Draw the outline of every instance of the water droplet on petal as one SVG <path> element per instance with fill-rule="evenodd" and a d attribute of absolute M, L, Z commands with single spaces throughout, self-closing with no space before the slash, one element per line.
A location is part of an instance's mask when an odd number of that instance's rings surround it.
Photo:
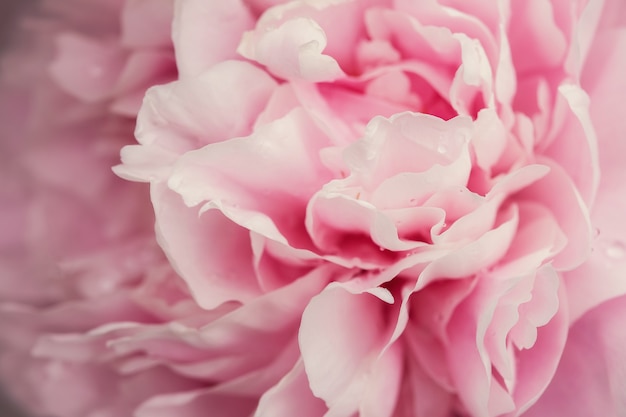
<path fill-rule="evenodd" d="M 384 247 L 379 247 L 379 250 L 382 252 L 386 250 Z"/>
<path fill-rule="evenodd" d="M 595 229 L 594 227 L 593 236 L 594 238 L 598 238 L 600 235 L 600 229 L 596 227 Z"/>
<path fill-rule="evenodd" d="M 437 152 L 441 154 L 445 154 L 448 150 L 448 149 L 446 145 L 447 144 L 441 143 L 437 146 Z"/>
<path fill-rule="evenodd" d="M 619 260 L 623 259 L 626 255 L 626 244 L 623 242 L 618 240 L 614 240 L 606 243 L 604 247 L 604 252 L 607 257 L 614 260 Z"/>
<path fill-rule="evenodd" d="M 465 133 L 461 132 L 456 132 L 454 135 L 454 140 L 456 144 L 461 145 L 464 143 L 465 143 L 469 140 L 468 139 Z"/>
<path fill-rule="evenodd" d="M 371 161 L 377 158 L 377 150 L 373 148 L 368 148 L 365 153 L 365 158 L 367 161 Z"/>

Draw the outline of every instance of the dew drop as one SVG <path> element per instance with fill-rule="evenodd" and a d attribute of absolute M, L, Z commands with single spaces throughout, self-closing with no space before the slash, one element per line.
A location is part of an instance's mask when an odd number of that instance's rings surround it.
<path fill-rule="evenodd" d="M 593 236 L 594 238 L 598 238 L 599 237 L 601 232 L 600 233 L 600 229 L 596 227 L 595 229 L 594 227 Z"/>
<path fill-rule="evenodd" d="M 367 161 L 371 161 L 375 160 L 377 156 L 377 152 L 376 149 L 369 148 L 371 149 L 367 149 L 365 153 L 365 158 Z"/>
<path fill-rule="evenodd" d="M 626 255 L 626 245 L 623 241 L 615 240 L 606 243 L 604 247 L 604 252 L 607 257 L 614 260 L 619 260 L 623 259 Z"/>
<path fill-rule="evenodd" d="M 417 199 L 415 198 L 411 198 L 409 201 L 409 202 L 411 205 L 415 205 L 417 201 Z"/>
<path fill-rule="evenodd" d="M 460 132 L 456 132 L 454 136 L 454 140 L 456 144 L 460 145 L 467 142 L 468 140 L 467 136 L 464 133 Z"/>
<path fill-rule="evenodd" d="M 448 149 L 445 143 L 440 143 L 437 147 L 437 152 L 440 154 L 445 154 L 448 150 Z"/>
<path fill-rule="evenodd" d="M 379 251 L 384 252 L 386 249 L 383 247 L 379 247 Z"/>

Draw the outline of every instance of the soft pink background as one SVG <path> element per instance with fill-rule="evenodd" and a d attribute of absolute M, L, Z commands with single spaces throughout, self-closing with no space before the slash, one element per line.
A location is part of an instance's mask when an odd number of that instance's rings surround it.
<path fill-rule="evenodd" d="M 4 50 L 5 45 L 9 39 L 12 27 L 11 23 L 14 19 L 15 15 L 19 12 L 19 7 L 26 7 L 34 2 L 33 0 L 0 0 L 0 52 Z M 0 395 L 0 416 L 5 417 L 25 417 L 25 415 L 17 411 L 3 395 Z"/>

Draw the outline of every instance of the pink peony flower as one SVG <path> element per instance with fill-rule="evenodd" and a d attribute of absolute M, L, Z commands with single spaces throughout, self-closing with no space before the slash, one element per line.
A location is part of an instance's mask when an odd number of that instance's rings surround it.
<path fill-rule="evenodd" d="M 3 86 L 3 107 L 15 109 L 15 143 L 7 141 L 7 187 L 3 186 L 2 221 L 9 233 L 2 241 L 1 367 L 11 392 L 38 415 L 78 417 L 133 416 L 377 417 L 536 416 L 601 414 L 618 417 L 624 413 L 624 335 L 619 326 L 626 287 L 622 274 L 626 259 L 622 166 L 624 125 L 619 102 L 624 85 L 626 11 L 620 2 L 535 0 L 524 2 L 364 0 L 238 1 L 90 1 L 92 9 L 48 0 L 45 7 L 63 18 L 63 24 L 30 35 L 43 51 L 24 55 L 24 47 L 8 55 L 9 64 L 35 58 L 42 68 L 50 62 L 50 37 L 57 43 L 50 74 L 19 74 Z M 124 146 L 118 176 L 150 184 L 151 208 L 140 186 L 114 177 L 109 169 L 118 150 L 128 143 L 139 99 L 149 85 L 135 124 L 138 145 Z M 168 259 L 161 257 L 150 224 L 155 218 L 157 242 Z M 168 37 L 173 9 L 172 48 Z"/>

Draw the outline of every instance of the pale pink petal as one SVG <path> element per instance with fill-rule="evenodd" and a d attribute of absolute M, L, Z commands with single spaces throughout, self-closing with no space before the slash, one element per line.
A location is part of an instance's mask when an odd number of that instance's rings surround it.
<path fill-rule="evenodd" d="M 138 114 L 145 93 L 148 88 L 154 85 L 163 84 L 173 79 L 176 74 L 176 69 L 173 57 L 170 52 L 162 51 L 139 51 L 131 54 L 127 60 L 124 68 L 120 74 L 115 87 L 123 96 L 113 101 L 112 108 L 123 114 L 134 117 Z"/>
<path fill-rule="evenodd" d="M 483 109 L 478 113 L 475 126 L 476 132 L 470 145 L 476 153 L 476 165 L 485 170 L 491 170 L 501 156 L 507 142 L 507 132 L 502 122 L 494 110 L 490 109 Z"/>
<path fill-rule="evenodd" d="M 565 100 L 569 107 L 564 126 L 558 133 L 555 139 L 544 153 L 551 157 L 565 169 L 575 184 L 584 201 L 589 205 L 594 201 L 600 178 L 600 165 L 598 159 L 598 146 L 596 136 L 589 113 L 589 99 L 586 93 L 579 87 L 572 85 L 560 85 L 559 90 L 559 100 Z"/>
<path fill-rule="evenodd" d="M 547 390 L 534 407 L 523 415 L 531 417 L 544 417 L 556 415 L 566 415 L 574 417 L 581 417 L 598 414 L 609 417 L 617 417 L 626 413 L 626 403 L 624 395 L 626 391 L 625 367 L 626 335 L 624 331 L 623 318 L 626 313 L 626 299 L 622 296 L 609 301 L 589 311 L 574 323 L 570 331 L 562 358 L 555 376 Z"/>
<path fill-rule="evenodd" d="M 295 109 L 286 116 L 256 130 L 252 135 L 206 146 L 201 149 L 187 153 L 179 159 L 169 182 L 170 188 L 181 194 L 187 205 L 192 206 L 202 203 L 208 203 L 206 208 L 217 207 L 236 223 L 277 241 L 282 241 L 286 238 L 293 245 L 306 247 L 308 239 L 303 232 L 304 209 L 307 201 L 320 186 L 329 179 L 329 174 L 317 155 L 328 141 L 301 109 Z"/>
<path fill-rule="evenodd" d="M 173 267 L 187 283 L 193 296 L 201 307 L 211 309 L 227 301 L 247 301 L 259 295 L 261 291 L 254 277 L 252 253 L 249 232 L 231 221 L 217 210 L 210 210 L 200 214 L 197 209 L 190 209 L 185 205 L 179 195 L 161 185 L 154 185 L 152 191 L 152 198 L 155 204 L 157 220 L 157 233 L 161 244 Z"/>
<path fill-rule="evenodd" d="M 308 379 L 302 361 L 299 361 L 294 367 L 280 382 L 265 393 L 261 398 L 257 409 L 254 415 L 256 417 L 291 417 L 295 415 L 306 417 L 323 417 L 328 410 L 323 401 L 312 394 Z"/>
<path fill-rule="evenodd" d="M 195 317 L 188 317 L 189 326 L 181 323 L 146 326 L 132 326 L 121 330 L 121 334 L 108 344 L 117 355 L 143 356 L 164 364 L 183 375 L 208 381 L 228 382 L 246 375 L 256 374 L 254 385 L 251 381 L 250 389 L 263 385 L 266 389 L 275 384 L 293 365 L 292 361 L 297 355 L 296 341 L 297 327 L 302 313 L 309 299 L 319 291 L 334 274 L 330 267 L 320 267 L 297 281 L 240 306 L 224 305 L 218 309 Z M 244 355 L 253 343 L 255 355 Z M 271 362 L 276 372 L 269 372 Z"/>
<path fill-rule="evenodd" d="M 274 29 L 250 32 L 246 33 L 237 51 L 246 58 L 256 61 L 265 66 L 276 76 L 286 79 L 300 79 L 312 82 L 332 81 L 345 75 L 333 57 L 322 53 L 327 45 L 326 36 L 322 28 L 313 20 L 302 18 L 287 21 Z"/>
<path fill-rule="evenodd" d="M 382 417 L 387 416 L 391 417 L 396 407 L 402 383 L 401 380 L 404 373 L 404 350 L 400 344 L 396 343 L 388 347 L 380 356 L 374 365 L 369 376 L 369 380 L 359 407 L 359 415 L 363 417 Z"/>
<path fill-rule="evenodd" d="M 206 389 L 173 394 L 166 394 L 153 397 L 143 404 L 135 411 L 134 416 L 139 417 L 204 417 L 209 409 L 212 416 L 219 417 L 248 417 L 253 413 L 257 402 L 254 397 L 239 395 L 236 393 L 223 393 L 218 390 L 212 389 Z"/>
<path fill-rule="evenodd" d="M 363 17 L 368 7 L 383 4 L 387 1 L 367 0 L 339 0 L 339 1 L 305 2 L 292 2 L 269 9 L 261 16 L 254 31 L 246 34 L 239 49 L 240 53 L 248 58 L 253 59 L 267 66 L 269 70 L 281 77 L 289 79 L 293 78 L 314 81 L 327 81 L 343 77 L 347 73 L 354 73 L 358 71 L 356 66 L 353 45 L 358 44 L 365 36 L 365 26 Z"/>
<path fill-rule="evenodd" d="M 182 78 L 198 76 L 216 64 L 236 57 L 235 47 L 239 44 L 243 32 L 253 26 L 253 19 L 248 9 L 240 0 L 220 1 L 187 0 L 176 2 L 173 26 L 173 40 L 176 52 L 176 58 L 178 69 Z"/>
<path fill-rule="evenodd" d="M 443 187 L 453 184 L 462 184 L 467 182 L 469 166 L 467 144 L 473 132 L 469 118 L 460 117 L 447 121 L 425 114 L 407 112 L 395 115 L 388 119 L 380 117 L 373 119 L 368 126 L 364 137 L 346 150 L 344 157 L 353 174 L 355 174 L 367 191 L 372 191 L 384 181 L 396 175 L 409 172 L 422 173 L 434 168 L 433 179 L 424 178 L 426 183 L 441 181 Z M 446 174 L 452 177 L 449 181 L 437 178 L 436 165 L 453 166 Z M 461 160 L 458 165 L 453 164 L 456 160 Z"/>
<path fill-rule="evenodd" d="M 138 116 L 136 135 L 139 142 L 144 145 L 157 144 L 165 149 L 186 151 L 199 147 L 204 144 L 222 141 L 235 137 L 249 134 L 256 117 L 263 108 L 276 84 L 268 75 L 248 63 L 237 61 L 225 61 L 194 77 L 186 78 L 170 84 L 153 88 L 147 93 L 144 106 Z"/>
<path fill-rule="evenodd" d="M 424 379 L 429 379 L 437 385 L 441 391 L 453 391 L 454 387 L 450 370 L 447 363 L 445 345 L 447 338 L 446 328 L 453 314 L 458 306 L 472 291 L 477 282 L 470 280 L 440 280 L 429 285 L 420 291 L 411 293 L 402 300 L 407 307 L 407 313 L 410 317 L 403 340 L 407 347 L 409 367 L 415 368 L 416 375 L 409 375 L 405 377 L 416 378 L 415 383 L 425 383 Z"/>
<path fill-rule="evenodd" d="M 493 228 L 478 238 L 464 245 L 462 244 L 451 250 L 446 251 L 445 255 L 428 264 L 421 273 L 415 287 L 415 291 L 424 287 L 434 280 L 442 278 L 463 278 L 471 276 L 502 259 L 513 241 L 519 220 L 519 211 L 514 208 L 510 208 L 502 214 Z"/>
<path fill-rule="evenodd" d="M 82 100 L 88 101 L 97 101 L 109 98 L 124 65 L 126 54 L 117 43 L 97 40 L 74 34 L 68 34 L 58 39 L 59 47 L 59 54 L 57 58 L 52 64 L 50 70 L 52 75 L 56 81 L 64 90 Z"/>
<path fill-rule="evenodd" d="M 405 370 L 397 405 L 396 409 L 394 413 L 394 417 L 448 417 L 453 403 L 453 395 L 438 385 L 431 379 L 427 376 L 415 359 L 408 355 L 404 369 Z"/>
<path fill-rule="evenodd" d="M 622 219 L 626 206 L 624 184 L 626 184 L 626 173 L 623 168 L 623 156 L 626 152 L 626 141 L 622 140 L 626 133 L 626 123 L 619 110 L 621 101 L 620 95 L 614 93 L 626 87 L 622 74 L 626 68 L 626 56 L 624 52 L 626 45 L 626 31 L 621 29 L 608 31 L 598 37 L 594 44 L 590 57 L 590 62 L 583 75 L 583 84 L 588 86 L 591 99 L 591 116 L 597 131 L 601 172 L 602 175 L 595 203 L 592 209 L 592 223 L 596 231 L 591 256 L 583 266 L 566 274 L 566 281 L 573 319 L 580 317 L 585 311 L 609 299 L 626 293 L 626 282 L 623 278 L 626 258 L 625 229 Z"/>
<path fill-rule="evenodd" d="M 539 307 L 547 316 L 537 322 L 538 316 L 533 313 L 529 314 L 523 304 L 520 312 L 528 315 L 522 320 L 529 320 L 532 325 L 538 325 L 537 329 L 536 342 L 531 348 L 520 351 L 517 356 L 518 365 L 517 382 L 513 394 L 517 409 L 521 411 L 525 410 L 536 402 L 550 382 L 556 370 L 567 336 L 569 319 L 562 280 L 558 284 L 558 293 L 553 285 L 548 283 L 549 279 L 554 281 L 555 276 L 538 271 L 538 278 L 542 279 L 546 285 L 538 285 L 535 291 L 550 290 L 541 294 L 533 293 L 533 297 L 538 297 L 531 303 L 546 303 Z M 551 310 L 556 304 L 558 308 L 555 315 L 548 319 Z M 540 323 L 548 321 L 544 326 Z M 541 278 L 539 274 L 545 275 Z M 552 298 L 551 301 L 545 297 Z"/>
<path fill-rule="evenodd" d="M 533 0 L 520 3 L 512 2 L 511 15 L 516 17 L 511 20 L 509 31 L 509 39 L 513 53 L 513 60 L 516 71 L 520 74 L 534 70 L 545 70 L 563 63 L 567 52 L 567 40 L 565 36 L 569 36 L 569 32 L 565 35 L 555 22 L 554 8 L 550 0 Z"/>
<path fill-rule="evenodd" d="M 523 275 L 535 271 L 562 251 L 567 243 L 567 239 L 552 212 L 543 206 L 532 202 L 520 202 L 518 206 L 519 218 L 518 230 L 506 254 L 501 260 L 497 269 L 512 274 Z"/>
<path fill-rule="evenodd" d="M 383 367 L 380 375 L 370 373 L 379 365 L 389 360 L 395 361 L 395 350 L 388 351 L 390 356 L 379 356 L 389 334 L 385 316 L 393 312 L 386 311 L 386 304 L 374 296 L 367 294 L 351 294 L 339 285 L 330 286 L 319 295 L 314 297 L 304 313 L 299 334 L 300 347 L 306 371 L 309 378 L 311 389 L 315 395 L 325 400 L 333 416 L 351 415 L 362 406 L 367 406 L 363 396 L 374 381 L 367 375 L 371 375 L 386 381 L 389 392 L 379 391 L 375 393 L 380 400 L 397 395 L 398 383 L 400 376 L 397 371 L 397 364 Z M 379 410 L 381 416 L 388 415 L 392 411 L 384 408 Z"/>
<path fill-rule="evenodd" d="M 554 266 L 561 270 L 567 270 L 572 269 L 580 265 L 590 253 L 591 245 L 591 226 L 589 219 L 588 208 L 569 177 L 562 168 L 550 161 L 546 161 L 546 165 L 550 167 L 550 172 L 544 177 L 520 192 L 518 195 L 520 200 L 530 199 L 545 205 L 553 214 L 567 237 L 568 241 L 564 249 L 557 254 L 554 261 Z M 557 196 L 554 192 L 555 188 L 560 190 Z"/>
<path fill-rule="evenodd" d="M 549 285 L 544 288 L 551 294 L 543 294 L 535 306 L 547 317 L 532 323 L 533 317 L 529 316 L 534 330 L 539 325 L 539 334 L 531 347 L 523 348 L 517 352 L 517 374 L 515 380 L 505 379 L 503 386 L 492 373 L 492 366 L 498 364 L 492 362 L 488 354 L 485 339 L 490 322 L 498 311 L 496 307 L 499 302 L 511 302 L 511 298 L 505 295 L 519 284 L 519 279 L 490 278 L 483 275 L 472 295 L 458 307 L 447 329 L 449 341 L 448 354 L 453 378 L 465 405 L 472 414 L 496 416 L 505 413 L 513 415 L 517 409 L 523 410 L 535 402 L 547 385 L 558 364 L 559 353 L 565 343 L 567 328 L 567 316 L 565 307 L 559 304 L 557 296 L 558 285 Z M 559 279 L 553 271 L 549 274 L 538 275 L 537 279 Z M 464 337 L 461 329 L 469 327 L 474 329 Z M 496 332 L 508 332 L 507 328 L 498 328 Z M 560 290 L 558 297 L 562 297 L 564 291 Z M 555 317 L 555 306 L 559 309 Z M 520 314 L 525 313 L 522 307 Z"/>

